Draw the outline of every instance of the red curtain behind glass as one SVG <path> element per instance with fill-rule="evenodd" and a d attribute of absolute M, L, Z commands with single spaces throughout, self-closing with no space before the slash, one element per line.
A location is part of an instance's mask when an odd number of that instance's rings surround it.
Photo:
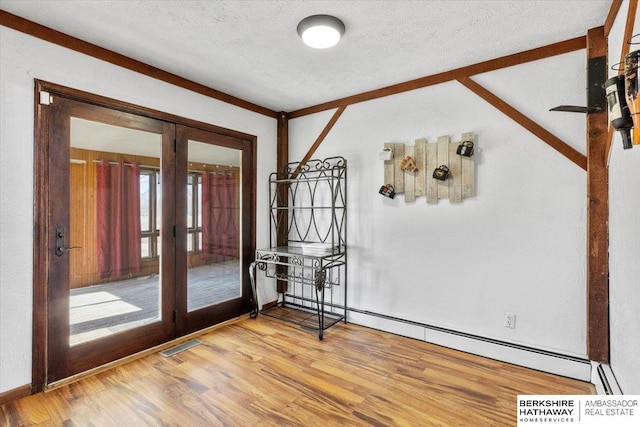
<path fill-rule="evenodd" d="M 140 201 L 140 172 L 138 164 L 111 163 L 107 161 L 102 161 L 96 164 L 97 170 L 97 245 L 99 274 L 101 278 L 113 278 L 125 276 L 131 276 L 140 271 L 141 267 L 141 246 Z"/>
<path fill-rule="evenodd" d="M 237 194 L 236 173 L 211 173 L 205 172 L 202 176 L 202 258 L 208 261 L 219 262 L 238 258 L 238 234 L 236 217 L 239 211 Z"/>

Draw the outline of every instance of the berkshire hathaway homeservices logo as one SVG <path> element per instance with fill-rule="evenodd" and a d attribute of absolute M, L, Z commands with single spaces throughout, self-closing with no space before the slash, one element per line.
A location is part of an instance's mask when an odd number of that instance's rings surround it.
<path fill-rule="evenodd" d="M 584 427 L 608 426 L 615 427 L 640 426 L 640 410 L 639 406 L 640 396 L 632 396 L 628 395 L 616 396 L 553 395 L 519 395 L 517 401 L 517 414 L 518 426 L 532 425 L 537 427 L 548 426 L 570 425 Z"/>

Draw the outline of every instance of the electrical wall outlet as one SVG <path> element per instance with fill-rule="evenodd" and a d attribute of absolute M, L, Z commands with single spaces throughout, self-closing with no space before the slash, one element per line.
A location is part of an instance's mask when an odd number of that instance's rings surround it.
<path fill-rule="evenodd" d="M 516 314 L 514 313 L 505 312 L 504 325 L 506 328 L 515 329 L 516 325 Z"/>

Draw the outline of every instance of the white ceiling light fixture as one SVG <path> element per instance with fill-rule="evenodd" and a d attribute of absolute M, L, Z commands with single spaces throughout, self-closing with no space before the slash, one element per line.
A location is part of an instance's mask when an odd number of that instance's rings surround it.
<path fill-rule="evenodd" d="M 304 43 L 311 47 L 321 49 L 332 47 L 338 43 L 345 31 L 345 25 L 341 20 L 333 16 L 327 15 L 314 15 L 301 20 L 297 27 L 297 31 Z"/>

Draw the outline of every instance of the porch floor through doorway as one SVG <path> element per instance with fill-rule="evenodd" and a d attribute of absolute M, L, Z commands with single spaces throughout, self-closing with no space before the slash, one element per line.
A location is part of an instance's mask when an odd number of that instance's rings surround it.
<path fill-rule="evenodd" d="M 73 289 L 70 293 L 70 345 L 75 345 L 159 320 L 160 310 L 160 275 L 153 275 Z M 188 269 L 188 310 L 192 311 L 236 298 L 241 297 L 240 264 L 238 259 Z"/>

